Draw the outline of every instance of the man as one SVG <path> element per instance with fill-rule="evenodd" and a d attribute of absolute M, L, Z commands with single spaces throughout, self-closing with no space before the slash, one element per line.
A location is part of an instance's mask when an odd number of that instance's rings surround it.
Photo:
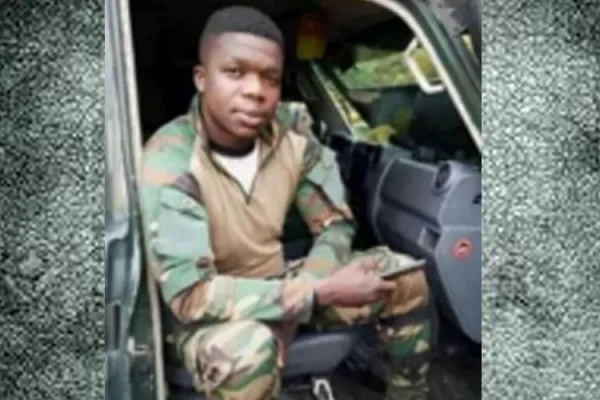
<path fill-rule="evenodd" d="M 350 250 L 355 229 L 333 153 L 319 144 L 312 134 L 296 132 L 276 118 L 283 70 L 283 40 L 280 31 L 268 17 L 251 8 L 235 6 L 217 11 L 208 21 L 199 43 L 200 66 L 195 67 L 193 77 L 198 93 L 188 114 L 171 122 L 156 132 L 146 146 L 142 171 L 141 198 L 151 266 L 174 321 L 167 324 L 168 338 L 194 379 L 197 389 L 207 392 L 210 398 L 257 400 L 274 398 L 279 390 L 279 373 L 285 361 L 285 350 L 299 324 L 317 324 L 321 327 L 350 326 L 377 317 L 385 353 L 396 367 L 389 378 L 388 399 L 406 399 L 407 385 L 422 387 L 422 367 L 417 375 L 401 362 L 429 349 L 431 337 L 429 322 L 414 319 L 428 304 L 428 291 L 423 271 L 410 272 L 389 283 L 379 278 L 373 271 L 384 262 L 402 262 L 405 258 L 380 247 L 359 255 Z M 295 273 L 286 273 L 280 238 L 287 211 L 294 204 L 315 236 L 314 246 Z M 279 279 L 264 279 L 279 275 Z"/>

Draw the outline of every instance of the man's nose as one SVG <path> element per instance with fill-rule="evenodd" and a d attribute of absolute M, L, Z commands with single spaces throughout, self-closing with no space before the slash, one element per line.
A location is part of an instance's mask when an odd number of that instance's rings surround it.
<path fill-rule="evenodd" d="M 263 98 L 264 94 L 264 90 L 262 81 L 260 77 L 249 73 L 244 81 L 243 86 L 243 91 L 245 95 L 250 96 L 257 98 Z"/>

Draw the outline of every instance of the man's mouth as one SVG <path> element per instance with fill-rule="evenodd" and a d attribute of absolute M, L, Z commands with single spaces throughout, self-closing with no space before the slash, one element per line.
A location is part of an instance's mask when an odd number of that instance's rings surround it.
<path fill-rule="evenodd" d="M 246 112 L 240 111 L 236 113 L 241 123 L 246 126 L 253 127 L 257 127 L 261 125 L 265 122 L 265 118 L 264 114 L 260 113 Z"/>

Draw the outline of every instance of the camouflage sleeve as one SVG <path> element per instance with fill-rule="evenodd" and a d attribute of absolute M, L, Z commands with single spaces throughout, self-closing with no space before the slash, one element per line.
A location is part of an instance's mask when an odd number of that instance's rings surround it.
<path fill-rule="evenodd" d="M 265 280 L 236 278 L 217 274 L 212 255 L 207 213 L 202 204 L 200 189 L 194 177 L 188 171 L 180 152 L 163 151 L 147 154 L 143 163 L 140 196 L 151 269 L 156 277 L 164 300 L 170 307 L 176 317 L 183 323 L 232 321 L 245 319 L 269 321 L 290 321 L 307 322 L 311 316 L 314 298 L 314 288 L 310 281 L 300 278 L 292 280 Z"/>
<path fill-rule="evenodd" d="M 300 213 L 315 237 L 315 242 L 305 261 L 302 276 L 307 274 L 313 277 L 322 277 L 328 274 L 331 269 L 344 264 L 348 261 L 355 232 L 355 228 L 352 214 L 346 200 L 346 192 L 333 151 L 321 145 L 313 135 L 308 134 L 308 142 L 303 159 L 303 177 L 300 181 L 296 194 L 296 205 Z"/>

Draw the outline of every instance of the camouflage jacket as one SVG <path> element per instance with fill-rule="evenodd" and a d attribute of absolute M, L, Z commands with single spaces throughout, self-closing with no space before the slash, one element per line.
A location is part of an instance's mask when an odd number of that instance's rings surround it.
<path fill-rule="evenodd" d="M 261 133 L 267 155 L 263 160 L 267 167 L 258 170 L 259 175 L 268 173 L 268 164 L 284 159 L 297 159 L 298 180 L 289 184 L 289 193 L 283 193 L 286 203 L 274 196 L 264 214 L 287 212 L 291 200 L 315 237 L 314 244 L 297 275 L 290 279 L 266 279 L 260 265 L 246 271 L 244 244 L 234 235 L 227 237 L 227 227 L 236 223 L 219 212 L 219 200 L 208 197 L 213 192 L 206 174 L 217 176 L 225 172 L 212 162 L 199 119 L 199 99 L 195 98 L 187 114 L 174 120 L 157 131 L 145 146 L 140 183 L 140 198 L 150 269 L 157 280 L 163 299 L 180 323 L 209 323 L 250 319 L 271 322 L 287 321 L 306 322 L 311 318 L 314 298 L 314 281 L 333 265 L 343 264 L 349 255 L 355 230 L 352 216 L 345 199 L 345 191 L 333 152 L 320 144 L 310 131 L 310 117 L 301 103 L 282 103 L 272 124 Z M 261 235 L 262 225 L 250 226 L 259 245 L 279 253 L 268 259 L 271 266 L 268 272 L 284 272 L 284 262 L 280 244 L 270 243 L 279 240 L 277 226 L 272 234 Z M 272 179 L 272 190 L 280 192 L 285 185 Z M 276 171 L 286 169 L 275 165 L 271 168 Z"/>

